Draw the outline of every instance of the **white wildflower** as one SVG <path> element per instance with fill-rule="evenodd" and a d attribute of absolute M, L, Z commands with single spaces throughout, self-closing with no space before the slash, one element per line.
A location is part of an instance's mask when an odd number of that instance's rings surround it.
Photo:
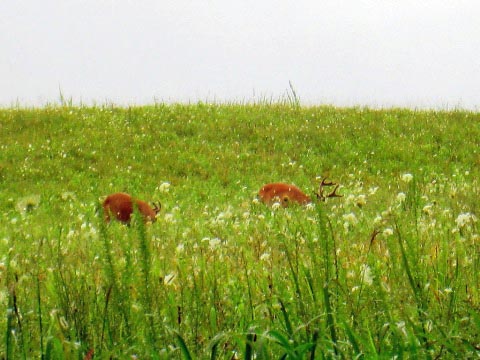
<path fill-rule="evenodd" d="M 392 228 L 385 228 L 383 231 L 383 235 L 385 236 L 389 236 L 393 235 L 394 232 Z"/>
<path fill-rule="evenodd" d="M 350 229 L 352 227 L 358 223 L 358 220 L 354 213 L 353 212 L 351 213 L 345 214 L 343 215 L 343 219 L 344 221 L 343 226 L 346 232 L 348 232 Z"/>
<path fill-rule="evenodd" d="M 208 242 L 209 244 L 210 249 L 213 250 L 221 244 L 221 239 L 217 238 L 210 238 L 206 237 L 201 240 L 204 242 Z"/>
<path fill-rule="evenodd" d="M 463 213 L 459 214 L 455 221 L 457 226 L 459 229 L 464 227 L 469 224 L 475 223 L 477 220 L 476 216 L 475 215 L 470 213 L 471 212 L 466 212 L 468 213 Z"/>
<path fill-rule="evenodd" d="M 259 199 L 256 197 L 252 199 L 252 204 L 257 205 L 260 203 Z"/>
<path fill-rule="evenodd" d="M 412 181 L 413 179 L 413 175 L 409 173 L 406 173 L 401 176 L 401 180 L 405 182 L 406 183 L 408 183 Z"/>
<path fill-rule="evenodd" d="M 345 199 L 345 204 L 349 205 L 350 204 L 354 204 L 356 201 L 355 196 L 353 194 L 349 194 Z"/>
<path fill-rule="evenodd" d="M 75 193 L 67 191 L 61 194 L 61 199 L 65 201 L 70 200 L 76 200 L 76 198 Z"/>
<path fill-rule="evenodd" d="M 401 204 L 402 203 L 404 202 L 406 198 L 406 194 L 402 192 L 401 192 L 397 194 L 396 198 L 397 202 Z"/>
<path fill-rule="evenodd" d="M 358 221 L 358 220 L 354 213 L 352 212 L 344 215 L 343 216 L 343 220 L 347 221 L 352 224 L 356 224 Z"/>
<path fill-rule="evenodd" d="M 361 194 L 357 196 L 356 200 L 356 204 L 358 207 L 362 207 L 362 206 L 366 205 L 366 195 L 362 194 Z"/>
<path fill-rule="evenodd" d="M 373 223 L 375 225 L 376 225 L 380 224 L 383 220 L 382 216 L 377 214 L 378 215 L 374 218 Z"/>
<path fill-rule="evenodd" d="M 422 212 L 427 215 L 430 216 L 433 214 L 433 206 L 432 204 L 428 204 L 423 207 Z"/>
<path fill-rule="evenodd" d="M 270 258 L 270 253 L 266 253 L 268 252 L 264 253 L 260 256 L 260 260 L 264 261 L 268 261 Z"/>
<path fill-rule="evenodd" d="M 183 253 L 184 251 L 184 245 L 185 244 L 181 243 L 177 245 L 176 250 L 177 253 Z"/>
<path fill-rule="evenodd" d="M 313 203 L 309 203 L 305 206 L 306 210 L 310 211 L 315 209 L 315 205 Z"/>
<path fill-rule="evenodd" d="M 276 210 L 280 208 L 281 206 L 282 205 L 278 202 L 275 202 L 272 206 L 272 210 Z"/>
<path fill-rule="evenodd" d="M 166 213 L 164 216 L 165 222 L 170 223 L 175 223 L 174 215 L 171 213 Z"/>
<path fill-rule="evenodd" d="M 343 219 L 344 221 L 350 223 L 348 224 L 354 225 L 358 223 L 358 220 L 356 216 L 352 211 L 351 213 L 345 214 L 343 215 Z"/>
<path fill-rule="evenodd" d="M 371 268 L 366 264 L 362 264 L 360 267 L 360 272 L 362 280 L 363 283 L 370 286 L 371 285 L 373 284 L 373 276 L 371 272 Z"/>
<path fill-rule="evenodd" d="M 164 183 L 160 184 L 158 188 L 159 192 L 164 193 L 168 193 L 171 185 L 169 182 L 162 182 Z"/>
<path fill-rule="evenodd" d="M 402 332 L 404 336 L 408 336 L 407 335 L 405 324 L 406 326 L 405 321 L 400 321 L 396 323 L 397 328 Z"/>
<path fill-rule="evenodd" d="M 355 272 L 353 270 L 349 270 L 348 272 L 347 270 L 346 277 L 349 279 L 351 279 L 355 277 Z"/>
<path fill-rule="evenodd" d="M 222 212 L 220 212 L 217 216 L 218 219 L 221 220 L 225 219 L 229 219 L 233 217 L 233 210 L 231 206 L 228 206 L 226 210 Z"/>
<path fill-rule="evenodd" d="M 209 244 L 211 249 L 213 249 L 217 247 L 221 244 L 221 239 L 217 238 L 214 238 L 210 240 Z"/>

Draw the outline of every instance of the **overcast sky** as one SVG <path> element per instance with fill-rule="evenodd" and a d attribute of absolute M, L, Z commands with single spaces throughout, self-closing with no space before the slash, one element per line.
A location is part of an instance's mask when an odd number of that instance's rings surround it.
<path fill-rule="evenodd" d="M 460 108 L 480 110 L 480 1 L 476 0 L 294 0 L 244 0 L 240 1 L 218 0 L 134 0 L 1 0 L 0 5 L 0 106 L 7 107 L 16 104 L 36 106 L 58 101 L 60 92 L 75 103 L 114 103 L 120 105 L 166 102 L 231 101 L 243 102 L 264 99 L 280 99 L 288 93 L 290 80 L 302 104 L 364 105 L 377 107 Z"/>

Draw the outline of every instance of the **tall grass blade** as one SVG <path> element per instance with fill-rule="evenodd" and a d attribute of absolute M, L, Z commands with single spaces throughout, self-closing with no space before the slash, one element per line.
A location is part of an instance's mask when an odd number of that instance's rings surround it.
<path fill-rule="evenodd" d="M 288 98 L 290 106 L 291 106 L 297 109 L 300 108 L 300 100 L 295 90 L 291 81 L 289 81 L 289 85 L 290 93 L 287 93 Z"/>
<path fill-rule="evenodd" d="M 417 285 L 412 273 L 409 261 L 404 247 L 401 233 L 398 224 L 395 222 L 398 243 L 401 252 L 401 256 L 404 268 L 407 275 L 410 286 L 414 294 L 416 305 L 418 317 L 421 325 L 420 334 L 421 339 L 425 346 L 427 350 L 430 348 L 430 345 L 426 335 L 425 326 L 425 311 L 426 311 L 421 287 L 421 283 Z"/>
<path fill-rule="evenodd" d="M 275 330 L 272 330 L 268 331 L 267 335 L 274 340 L 277 344 L 281 346 L 283 350 L 285 350 L 287 354 L 291 354 L 295 357 L 296 357 L 294 353 L 294 347 L 287 337 L 286 337 L 279 331 Z"/>
<path fill-rule="evenodd" d="M 280 304 L 280 308 L 283 316 L 285 328 L 287 332 L 287 333 L 292 341 L 294 338 L 294 334 L 292 325 L 290 321 L 288 313 L 282 300 L 279 298 L 278 300 Z"/>
<path fill-rule="evenodd" d="M 176 339 L 177 343 L 179 347 L 184 360 L 192 360 L 192 357 L 184 340 L 182 336 L 175 330 L 173 330 L 174 335 Z"/>
<path fill-rule="evenodd" d="M 353 349 L 355 354 L 358 355 L 362 353 L 358 342 L 350 326 L 345 322 L 343 322 L 343 326 L 349 341 L 352 346 Z"/>
<path fill-rule="evenodd" d="M 251 314 L 251 319 L 253 322 L 254 318 L 254 309 L 252 295 L 252 290 L 250 282 L 250 278 L 249 273 L 247 267 L 247 263 L 244 252 L 242 251 L 241 250 L 241 254 L 244 266 L 244 270 L 245 278 L 247 283 L 248 295 L 248 301 L 249 307 Z"/>
<path fill-rule="evenodd" d="M 156 346 L 154 318 L 154 310 L 152 304 L 152 298 L 150 289 L 151 287 L 150 281 L 151 261 L 151 253 L 146 231 L 146 226 L 144 222 L 139 219 L 141 219 L 141 215 L 137 208 L 135 208 L 136 218 L 140 220 L 136 223 L 138 229 L 140 253 L 141 257 L 141 271 L 143 276 L 142 289 L 143 296 L 142 297 L 144 309 L 146 316 L 145 320 L 148 325 L 147 330 L 147 334 L 152 351 L 152 352 L 156 352 Z"/>
<path fill-rule="evenodd" d="M 116 310 L 122 314 L 125 325 L 125 330 L 129 339 L 131 334 L 130 318 L 128 308 L 127 310 L 126 300 L 122 295 L 121 286 L 117 279 L 116 270 L 113 258 L 111 245 L 109 240 L 107 228 L 104 222 L 100 220 L 100 237 L 103 244 L 104 252 L 106 261 L 105 272 L 107 278 L 108 290 L 105 295 L 105 306 L 104 308 L 105 312 L 103 322 L 104 326 L 107 322 L 108 324 L 107 315 L 108 304 L 111 303 L 115 306 Z M 115 301 L 111 300 L 115 297 Z"/>
<path fill-rule="evenodd" d="M 36 280 L 36 288 L 37 306 L 38 320 L 39 328 L 40 346 L 40 350 L 41 356 L 43 359 L 44 355 L 44 346 L 43 329 L 43 325 L 42 310 L 41 305 L 42 303 L 40 285 L 40 274 L 37 273 Z"/>
<path fill-rule="evenodd" d="M 57 338 L 55 337 L 51 337 L 47 342 L 45 357 L 46 360 L 62 360 L 66 358 L 65 355 L 61 341 Z"/>
<path fill-rule="evenodd" d="M 217 358 L 217 354 L 218 350 L 219 342 L 214 342 L 211 347 L 211 351 L 210 360 L 215 360 Z"/>
<path fill-rule="evenodd" d="M 319 329 L 315 329 L 313 333 L 312 341 L 312 345 L 310 357 L 310 360 L 315 360 L 316 349 L 317 347 L 319 336 Z"/>
<path fill-rule="evenodd" d="M 330 333 L 330 337 L 334 347 L 334 353 L 338 356 L 336 326 L 333 312 L 332 301 L 330 291 L 330 285 L 333 278 L 331 272 L 332 265 L 331 254 L 336 251 L 332 243 L 333 243 L 333 236 L 326 225 L 328 220 L 321 205 L 323 204 L 317 204 L 317 210 L 318 228 L 319 238 L 323 241 L 324 247 L 323 259 L 324 269 L 323 297 L 327 319 L 327 328 Z"/>
<path fill-rule="evenodd" d="M 283 239 L 283 243 L 285 252 L 293 280 L 295 287 L 295 291 L 297 295 L 297 302 L 296 302 L 299 306 L 302 316 L 305 315 L 305 312 L 303 303 L 302 294 L 298 277 L 298 273 L 293 264 L 292 257 L 292 256 L 287 246 L 285 239 Z"/>
<path fill-rule="evenodd" d="M 245 360 L 249 360 L 253 359 L 253 343 L 256 336 L 255 332 L 249 331 L 246 336 L 245 352 L 245 356 L 244 358 Z"/>

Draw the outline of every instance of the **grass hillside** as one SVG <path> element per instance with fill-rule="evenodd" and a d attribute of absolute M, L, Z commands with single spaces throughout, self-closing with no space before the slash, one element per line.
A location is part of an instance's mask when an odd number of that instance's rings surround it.
<path fill-rule="evenodd" d="M 448 112 L 293 106 L 284 104 L 220 105 L 199 103 L 192 105 L 164 105 L 124 108 L 113 106 L 86 107 L 54 106 L 36 109 L 11 108 L 0 110 L 0 305 L 6 315 L 0 318 L 0 358 L 90 359 L 94 358 L 213 359 L 436 358 L 474 358 L 480 356 L 480 239 L 479 234 L 480 114 L 460 111 Z M 279 181 L 293 183 L 311 195 L 325 176 L 340 184 L 339 197 L 305 207 L 269 208 L 255 200 L 262 184 Z M 147 201 L 160 201 L 163 207 L 156 223 L 147 226 L 137 221 L 129 227 L 117 223 L 103 224 L 100 203 L 102 197 L 121 190 Z"/>

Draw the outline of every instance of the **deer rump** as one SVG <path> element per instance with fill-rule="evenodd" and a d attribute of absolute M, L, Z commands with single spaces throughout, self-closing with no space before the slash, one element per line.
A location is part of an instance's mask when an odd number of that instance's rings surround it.
<path fill-rule="evenodd" d="M 116 193 L 108 196 L 103 203 L 104 216 L 106 222 L 110 222 L 112 217 L 121 222 L 126 223 L 130 223 L 132 214 L 134 210 L 134 203 L 145 222 L 155 222 L 157 213 L 160 211 L 161 205 L 154 205 L 153 209 L 149 204 L 141 200 L 133 199 L 129 194 L 123 193 Z"/>

